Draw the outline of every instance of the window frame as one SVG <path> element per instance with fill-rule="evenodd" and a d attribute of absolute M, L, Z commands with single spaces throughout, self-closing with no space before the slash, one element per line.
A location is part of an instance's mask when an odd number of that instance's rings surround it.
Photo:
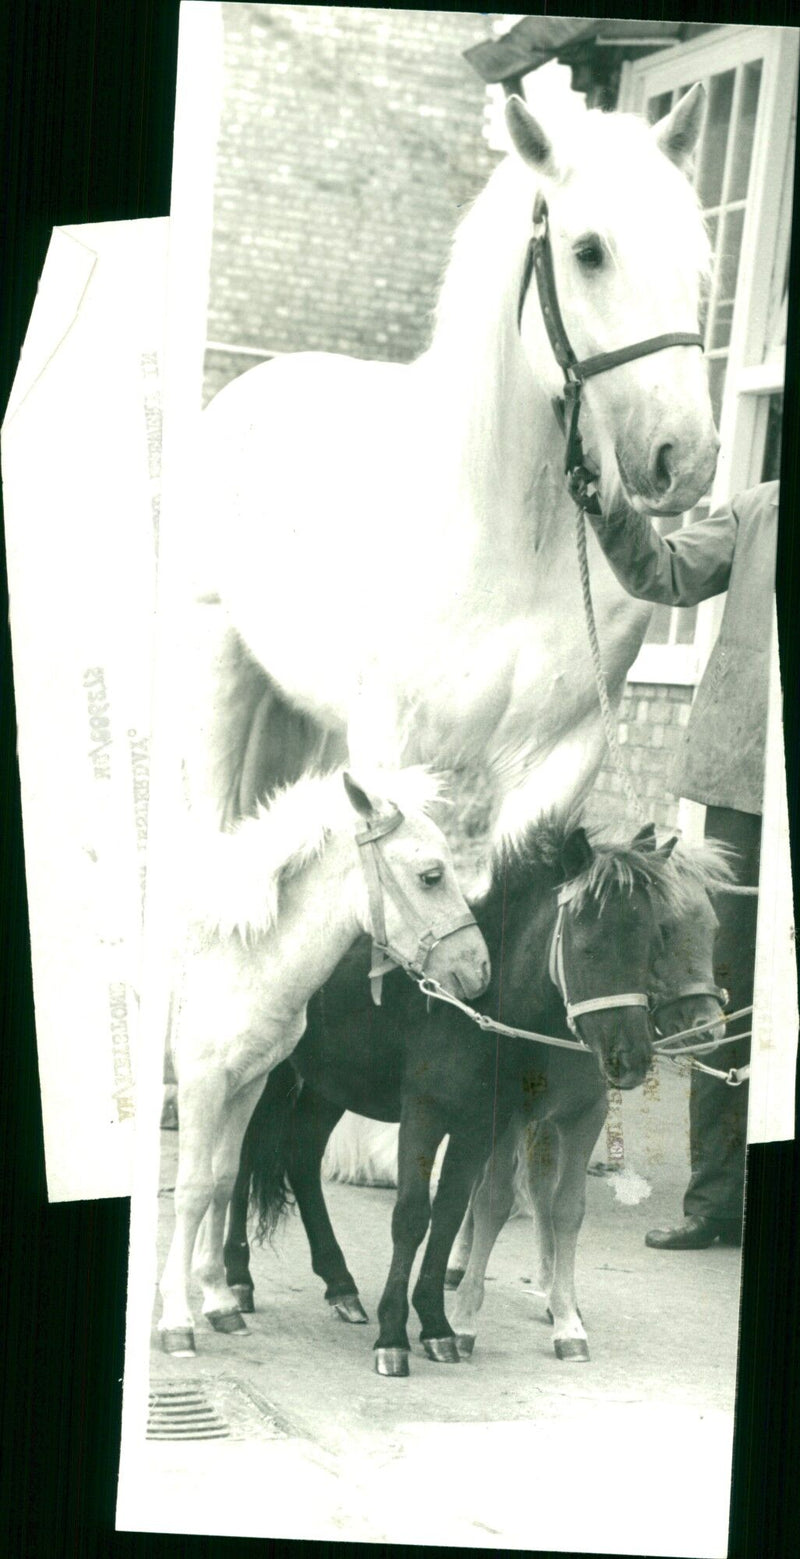
<path fill-rule="evenodd" d="M 783 391 L 783 353 L 777 353 L 767 362 L 767 332 L 775 305 L 775 275 L 784 266 L 790 240 L 799 30 L 794 28 L 728 26 L 701 35 L 693 41 L 622 66 L 618 107 L 623 111 L 644 112 L 647 99 L 687 85 L 687 78 L 701 79 L 761 58 L 763 65 L 727 366 L 720 422 L 721 456 L 711 496 L 712 507 L 760 480 L 770 394 Z M 629 674 L 629 681 L 694 685 L 700 680 L 718 631 L 725 599 L 720 597 L 699 606 L 692 645 L 644 644 Z M 781 175 L 769 177 L 769 168 L 778 166 Z"/>

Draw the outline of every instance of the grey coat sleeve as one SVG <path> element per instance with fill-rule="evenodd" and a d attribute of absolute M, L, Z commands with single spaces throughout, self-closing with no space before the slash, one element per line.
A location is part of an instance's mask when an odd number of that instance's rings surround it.
<path fill-rule="evenodd" d="M 685 526 L 667 537 L 661 537 L 649 517 L 626 508 L 606 516 L 589 515 L 595 534 L 612 570 L 625 590 L 632 596 L 659 604 L 689 607 L 727 590 L 739 523 L 731 505 L 724 505 L 707 517 Z"/>

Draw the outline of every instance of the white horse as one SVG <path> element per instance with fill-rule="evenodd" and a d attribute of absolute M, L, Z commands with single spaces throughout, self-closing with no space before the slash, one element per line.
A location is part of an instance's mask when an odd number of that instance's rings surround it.
<path fill-rule="evenodd" d="M 517 317 L 534 197 L 546 194 L 557 288 L 566 329 L 579 359 L 669 332 L 695 332 L 710 252 L 701 210 L 686 173 L 702 115 L 703 89 L 698 85 L 652 131 L 636 116 L 570 108 L 546 130 L 517 98 L 506 112 L 515 152 L 498 166 L 458 229 L 429 350 L 410 367 L 306 353 L 256 367 L 223 390 L 203 417 L 197 498 L 187 504 L 196 568 L 196 609 L 204 645 L 190 669 L 196 696 L 207 713 L 189 759 L 195 789 L 225 821 L 248 810 L 270 784 L 297 777 L 307 762 L 341 762 L 380 764 L 423 762 L 482 771 L 492 782 L 495 836 L 511 836 L 551 807 L 579 805 L 602 762 L 604 742 L 581 601 L 573 506 L 563 478 L 563 441 L 550 402 L 564 388 L 532 286 Z M 701 351 L 679 344 L 590 378 L 584 389 L 581 431 L 605 509 L 624 496 L 634 509 L 666 515 L 690 509 L 711 485 L 718 448 Z M 645 634 L 651 608 L 625 595 L 590 535 L 590 570 L 604 668 L 614 706 Z"/>
<path fill-rule="evenodd" d="M 194 1353 L 193 1321 L 188 1294 L 189 1271 L 196 1244 L 204 1314 L 220 1332 L 244 1329 L 236 1299 L 227 1286 L 222 1255 L 225 1218 L 237 1172 L 243 1134 L 270 1070 L 291 1053 L 305 1029 L 307 1003 L 362 931 L 372 931 L 379 952 L 439 978 L 453 992 L 474 997 L 485 989 L 489 973 L 486 947 L 458 887 L 446 841 L 423 809 L 435 796 L 434 782 L 420 770 L 395 774 L 381 798 L 339 774 L 304 779 L 232 833 L 212 832 L 190 821 L 182 863 L 184 938 L 175 982 L 176 1012 L 171 1038 L 180 1127 L 174 1234 L 161 1282 L 163 1310 L 159 1326 L 165 1351 L 182 1355 Z"/>

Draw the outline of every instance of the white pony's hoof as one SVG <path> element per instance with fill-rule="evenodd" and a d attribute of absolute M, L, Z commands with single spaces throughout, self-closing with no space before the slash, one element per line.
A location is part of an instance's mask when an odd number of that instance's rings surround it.
<path fill-rule="evenodd" d="M 212 1311 L 206 1313 L 205 1318 L 215 1331 L 224 1334 L 247 1333 L 247 1327 L 239 1310 L 231 1311 Z"/>
<path fill-rule="evenodd" d="M 179 1327 L 175 1328 L 165 1328 L 160 1331 L 161 1346 L 163 1351 L 174 1357 L 196 1357 L 196 1352 L 193 1328 L 189 1327 Z"/>
<path fill-rule="evenodd" d="M 554 1348 L 556 1356 L 561 1362 L 588 1362 L 590 1357 L 587 1340 L 580 1338 L 566 1338 L 554 1340 Z"/>

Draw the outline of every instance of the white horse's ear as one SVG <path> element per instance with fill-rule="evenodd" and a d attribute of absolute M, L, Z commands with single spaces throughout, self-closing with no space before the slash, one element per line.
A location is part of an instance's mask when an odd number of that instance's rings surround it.
<path fill-rule="evenodd" d="M 343 781 L 345 790 L 352 807 L 357 814 L 365 818 L 370 819 L 376 815 L 376 808 L 373 800 L 363 788 L 352 778 L 348 772 L 343 771 Z"/>
<path fill-rule="evenodd" d="M 505 103 L 505 120 L 512 142 L 521 159 L 538 172 L 554 176 L 556 169 L 551 142 L 542 127 L 519 96 L 513 94 Z"/>
<path fill-rule="evenodd" d="M 652 126 L 652 133 L 663 153 L 684 172 L 691 173 L 692 158 L 699 136 L 705 104 L 705 88 L 699 81 L 685 93 L 669 114 Z"/>
<path fill-rule="evenodd" d="M 671 837 L 662 845 L 655 852 L 660 858 L 665 859 L 669 858 L 679 841 L 679 836 L 676 835 Z"/>

